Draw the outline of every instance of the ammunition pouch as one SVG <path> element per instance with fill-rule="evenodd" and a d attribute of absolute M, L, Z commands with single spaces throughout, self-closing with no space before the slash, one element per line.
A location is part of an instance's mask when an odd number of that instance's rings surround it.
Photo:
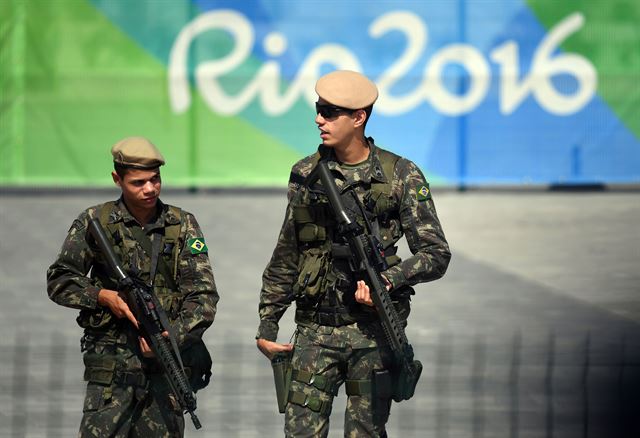
<path fill-rule="evenodd" d="M 330 253 L 322 248 L 312 248 L 304 252 L 298 272 L 299 274 L 297 281 L 293 286 L 293 291 L 296 297 L 318 298 L 322 293 L 335 284 L 336 278 L 331 269 Z"/>
<path fill-rule="evenodd" d="M 279 352 L 274 355 L 271 361 L 274 377 L 274 379 L 279 413 L 284 413 L 288 399 L 289 389 L 292 376 L 292 368 L 291 364 L 292 352 Z"/>
<path fill-rule="evenodd" d="M 420 361 L 415 360 L 409 365 L 409 369 L 402 367 L 394 374 L 394 383 L 393 400 L 397 402 L 410 399 L 414 394 L 416 385 L 421 375 L 423 367 Z"/>
<path fill-rule="evenodd" d="M 332 406 L 332 400 L 322 400 L 318 398 L 311 395 L 296 391 L 289 391 L 288 400 L 290 402 L 309 409 L 322 415 L 323 416 L 329 416 L 331 412 Z"/>
<path fill-rule="evenodd" d="M 324 376 L 319 374 L 315 374 L 307 371 L 294 369 L 292 371 L 291 379 L 303 383 L 307 385 L 312 386 L 319 390 L 334 396 L 337 395 L 338 390 L 338 386 L 332 383 Z"/>
<path fill-rule="evenodd" d="M 206 346 L 201 338 L 198 339 L 188 344 L 182 348 L 180 354 L 187 374 L 189 378 L 191 389 L 195 392 L 209 385 L 212 374 L 212 358 Z"/>
<path fill-rule="evenodd" d="M 292 369 L 289 381 L 293 380 L 315 388 L 320 391 L 331 396 L 330 400 L 323 400 L 316 396 L 299 391 L 288 390 L 287 401 L 307 408 L 324 416 L 329 416 L 331 412 L 333 397 L 337 395 L 339 386 L 335 382 L 331 382 L 325 375 L 317 374 L 304 370 Z"/>
<path fill-rule="evenodd" d="M 114 357 L 102 355 L 98 355 L 93 353 L 87 353 L 83 356 L 83 360 L 85 367 L 84 380 L 91 383 L 96 383 L 107 386 L 112 384 L 116 373 L 115 370 L 117 361 Z"/>

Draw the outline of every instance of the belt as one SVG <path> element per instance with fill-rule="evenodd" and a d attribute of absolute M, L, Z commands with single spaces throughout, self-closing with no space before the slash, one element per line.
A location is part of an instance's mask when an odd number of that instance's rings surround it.
<path fill-rule="evenodd" d="M 296 310 L 296 322 L 309 323 L 314 323 L 326 326 L 338 327 L 352 324 L 356 322 L 371 322 L 377 320 L 377 315 L 350 314 L 345 308 L 337 308 L 333 310 L 325 309 L 327 310 L 313 310 L 299 309 Z"/>
<path fill-rule="evenodd" d="M 114 383 L 121 385 L 128 386 L 132 386 L 145 387 L 149 379 L 148 379 L 146 375 L 140 372 L 131 373 L 129 372 L 116 373 L 114 379 Z"/>

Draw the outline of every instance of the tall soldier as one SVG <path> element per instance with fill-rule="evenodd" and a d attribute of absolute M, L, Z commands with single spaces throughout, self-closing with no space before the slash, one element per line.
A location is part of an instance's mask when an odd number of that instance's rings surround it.
<path fill-rule="evenodd" d="M 444 275 L 450 259 L 450 251 L 436 213 L 428 182 L 414 163 L 376 146 L 373 139 L 365 137 L 365 128 L 378 94 L 376 86 L 362 74 L 350 71 L 335 71 L 319 78 L 315 89 L 318 95 L 316 121 L 322 141 L 317 153 L 298 161 L 291 170 L 286 214 L 273 255 L 264 272 L 259 308 L 260 324 L 256 338 L 258 347 L 267 357 L 275 359 L 292 350 L 290 380 L 286 385 L 285 432 L 288 437 L 327 436 L 332 400 L 344 382 L 348 399 L 345 417 L 345 436 L 386 436 L 385 426 L 389 414 L 391 398 L 372 388 L 372 373 L 390 368 L 391 354 L 372 301 L 368 285 L 357 275 L 350 250 L 341 234 L 323 187 L 309 177 L 320 160 L 326 161 L 346 207 L 361 225 L 368 222 L 380 243 L 389 268 L 381 274 L 398 315 L 405 324 L 410 310 L 410 296 L 414 294 L 412 285 L 437 279 Z M 278 321 L 295 299 L 297 330 L 294 345 L 277 343 Z M 413 255 L 402 262 L 397 255 L 395 244 L 404 234 Z"/>
<path fill-rule="evenodd" d="M 106 232 L 116 254 L 129 274 L 150 286 L 169 318 L 172 330 L 162 334 L 174 336 L 185 360 L 190 356 L 192 377 L 208 380 L 210 373 L 206 363 L 210 358 L 201 339 L 204 332 L 213 322 L 219 300 L 203 234 L 194 216 L 179 208 L 162 203 L 159 198 L 161 187 L 160 166 L 164 164 L 163 156 L 150 141 L 141 137 L 128 137 L 116 143 L 111 150 L 114 161 L 113 181 L 123 190 L 118 200 L 91 207 L 82 212 L 72 224 L 57 260 L 50 266 L 47 275 L 49 297 L 58 304 L 81 310 L 76 322 L 85 330 L 81 341 L 87 386 L 79 437 L 182 437 L 184 432 L 183 413 L 168 385 L 148 344 L 137 329 L 139 323 L 121 292 L 117 291 L 117 281 L 88 231 L 89 220 L 96 217 Z"/>

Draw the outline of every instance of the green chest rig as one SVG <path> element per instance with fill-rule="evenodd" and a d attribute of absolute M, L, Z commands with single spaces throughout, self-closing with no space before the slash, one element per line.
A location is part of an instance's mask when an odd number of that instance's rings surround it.
<path fill-rule="evenodd" d="M 325 196 L 319 195 L 306 186 L 306 178 L 299 175 L 292 175 L 293 180 L 300 183 L 303 187 L 298 201 L 292 203 L 292 213 L 301 255 L 298 267 L 299 276 L 293 287 L 293 292 L 296 299 L 318 300 L 329 289 L 342 286 L 341 281 L 333 272 L 332 263 L 334 258 L 348 256 L 348 248 L 336 244 L 333 240 L 336 224 L 333 213 Z M 371 212 L 376 225 L 377 236 L 382 244 L 389 267 L 398 263 L 400 259 L 395 255 L 396 249 L 394 245 L 398 238 L 397 231 L 392 229 L 390 218 L 397 214 L 397 207 L 392 197 L 392 185 L 395 166 L 400 157 L 386 150 L 375 148 L 381 169 L 376 166 L 371 170 L 374 176 L 380 177 L 383 172 L 385 182 L 372 178 L 370 184 L 366 201 L 367 210 Z M 319 152 L 312 157 L 311 164 L 315 167 L 321 156 Z"/>
<path fill-rule="evenodd" d="M 146 255 L 152 260 L 151 264 L 156 264 L 156 274 L 153 280 L 154 292 L 171 320 L 176 318 L 181 306 L 183 297 L 177 286 L 178 262 L 180 250 L 180 237 L 184 221 L 184 213 L 179 207 L 169 206 L 167 214 L 179 219 L 173 223 L 165 223 L 163 227 L 154 231 L 161 239 L 158 253 L 153 256 L 153 251 L 148 244 L 150 240 L 136 237 L 144 234 L 141 228 L 136 232 L 126 227 L 122 221 L 113 222 L 111 217 L 117 203 L 111 201 L 104 204 L 98 212 L 98 218 L 103 228 L 107 231 L 107 235 L 115 251 L 125 267 L 130 267 L 134 261 L 130 256 L 130 252 L 136 245 L 142 247 Z M 153 261 L 154 256 L 157 260 Z"/>

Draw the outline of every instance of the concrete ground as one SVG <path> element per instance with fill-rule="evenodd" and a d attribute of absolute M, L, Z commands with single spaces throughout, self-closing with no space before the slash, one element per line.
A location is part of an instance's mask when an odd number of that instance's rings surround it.
<path fill-rule="evenodd" d="M 436 205 L 454 256 L 444 279 L 417 287 L 407 335 L 425 369 L 414 399 L 394 405 L 388 428 L 390 437 L 596 437 L 631 436 L 637 401 L 640 347 L 640 193 L 635 191 L 577 193 L 556 192 L 451 192 L 434 190 Z M 70 223 L 83 208 L 117 196 L 116 192 L 36 193 L 0 191 L 0 341 L 0 437 L 67 437 L 75 435 L 80 419 L 84 386 L 75 311 L 54 305 L 46 296 L 45 271 L 56 256 Z M 283 417 L 277 413 L 270 363 L 256 351 L 254 340 L 261 275 L 273 248 L 285 209 L 285 192 L 247 192 L 166 193 L 163 199 L 195 213 L 205 233 L 221 298 L 217 320 L 205 337 L 214 358 L 214 378 L 210 387 L 198 394 L 198 411 L 204 429 L 196 432 L 188 420 L 186 436 L 255 437 L 282 437 Z M 335 400 L 330 437 L 341 436 L 345 397 L 342 392 Z M 280 340 L 287 341 L 293 332 L 292 312 L 287 313 L 281 327 Z"/>

